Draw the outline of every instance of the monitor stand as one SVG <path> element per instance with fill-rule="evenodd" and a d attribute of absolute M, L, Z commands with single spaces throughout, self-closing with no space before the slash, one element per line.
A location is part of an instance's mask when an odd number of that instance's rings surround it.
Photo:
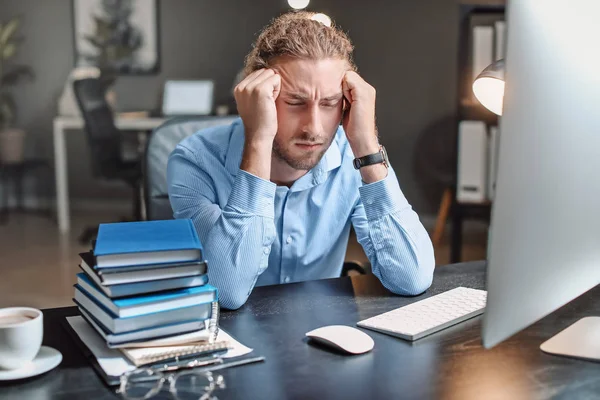
<path fill-rule="evenodd" d="M 543 343 L 539 348 L 546 353 L 557 355 L 564 356 L 593 361 L 600 362 L 600 317 L 586 317 L 581 319 Z"/>

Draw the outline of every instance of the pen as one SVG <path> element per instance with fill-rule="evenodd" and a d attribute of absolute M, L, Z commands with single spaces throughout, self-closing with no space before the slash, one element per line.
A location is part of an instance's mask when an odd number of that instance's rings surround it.
<path fill-rule="evenodd" d="M 217 365 L 212 365 L 208 367 L 202 368 L 201 367 L 202 371 L 212 371 L 224 369 L 243 365 L 265 361 L 267 359 L 263 356 L 257 356 L 259 357 L 248 358 L 240 360 L 229 362 L 224 362 Z"/>
<path fill-rule="evenodd" d="M 164 364 L 160 366 L 156 365 L 149 368 L 157 371 L 165 372 L 176 371 L 182 369 L 187 369 L 196 368 L 218 364 L 223 362 L 222 358 L 216 356 L 212 356 L 212 357 L 200 359 L 178 361 L 173 364 Z"/>

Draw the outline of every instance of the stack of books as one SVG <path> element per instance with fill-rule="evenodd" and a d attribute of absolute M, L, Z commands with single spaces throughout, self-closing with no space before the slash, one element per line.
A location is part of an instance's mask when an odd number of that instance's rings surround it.
<path fill-rule="evenodd" d="M 207 273 L 207 264 L 203 257 L 202 247 L 191 220 L 168 220 L 105 224 L 101 224 L 92 251 L 80 254 L 82 273 L 77 274 L 74 300 L 84 318 L 106 341 L 110 348 L 140 347 L 135 344 L 154 342 L 160 344 L 162 340 L 172 344 L 172 337 L 190 338 L 203 336 L 193 335 L 207 330 L 216 314 L 218 297 L 216 288 L 208 284 Z"/>

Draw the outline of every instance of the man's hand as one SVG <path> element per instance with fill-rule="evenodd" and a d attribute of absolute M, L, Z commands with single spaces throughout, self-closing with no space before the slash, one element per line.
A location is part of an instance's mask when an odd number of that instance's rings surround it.
<path fill-rule="evenodd" d="M 270 146 L 277 132 L 277 116 L 275 102 L 281 90 L 281 77 L 271 69 L 262 69 L 254 72 L 247 76 L 243 81 L 238 84 L 234 90 L 234 96 L 236 101 L 239 114 L 244 124 L 246 137 L 246 141 L 253 142 L 271 142 Z"/>
<path fill-rule="evenodd" d="M 379 152 L 379 144 L 377 136 L 377 131 L 375 123 L 375 110 L 376 90 L 354 71 L 347 71 L 342 82 L 343 93 L 347 103 L 342 123 L 350 145 L 356 158 Z M 381 164 L 367 166 L 360 169 L 363 181 L 366 183 L 371 183 L 383 179 L 387 176 L 387 168 Z"/>
<path fill-rule="evenodd" d="M 375 106 L 376 90 L 364 80 L 355 71 L 347 71 L 342 82 L 343 94 L 347 101 L 343 122 L 343 126 L 355 156 L 360 157 L 377 152 L 379 149 L 377 138 L 375 122 Z"/>
<path fill-rule="evenodd" d="M 277 114 L 275 102 L 281 90 L 281 77 L 271 69 L 261 69 L 252 73 L 236 86 L 234 93 L 239 114 L 244 124 L 245 132 L 245 142 L 243 155 L 240 168 L 254 175 L 270 181 L 271 165 L 271 155 L 273 142 L 278 129 Z"/>

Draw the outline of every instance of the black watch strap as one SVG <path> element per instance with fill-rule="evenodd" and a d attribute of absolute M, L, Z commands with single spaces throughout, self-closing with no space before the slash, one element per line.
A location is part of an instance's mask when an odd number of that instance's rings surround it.
<path fill-rule="evenodd" d="M 382 145 L 379 152 L 361 157 L 359 158 L 355 158 L 353 161 L 354 168 L 358 170 L 359 169 L 366 166 L 383 163 L 387 165 L 387 160 L 385 156 L 385 150 Z"/>

